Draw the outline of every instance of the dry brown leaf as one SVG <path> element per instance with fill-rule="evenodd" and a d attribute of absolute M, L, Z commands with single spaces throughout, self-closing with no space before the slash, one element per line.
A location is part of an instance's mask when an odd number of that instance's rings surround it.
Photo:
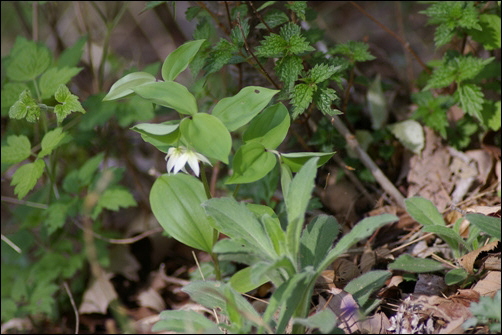
<path fill-rule="evenodd" d="M 358 267 L 352 262 L 348 260 L 342 258 L 338 258 L 332 264 L 334 272 L 333 283 L 339 288 L 343 288 L 351 280 L 357 277 L 361 274 Z"/>
<path fill-rule="evenodd" d="M 359 327 L 363 334 L 383 334 L 387 333 L 387 330 L 390 326 L 390 322 L 387 316 L 382 312 L 378 312 L 373 315 L 359 322 Z"/>
<path fill-rule="evenodd" d="M 151 287 L 146 290 L 141 292 L 138 296 L 137 301 L 139 305 L 144 307 L 148 307 L 158 312 L 160 312 L 167 308 L 166 307 L 164 300 L 162 297 L 154 288 Z"/>
<path fill-rule="evenodd" d="M 102 275 L 96 279 L 93 279 L 87 290 L 85 291 L 82 302 L 79 309 L 79 313 L 83 314 L 88 313 L 93 313 L 106 314 L 107 310 L 109 304 L 112 300 L 117 299 L 118 296 L 113 286 L 110 281 L 110 279 L 113 275 L 113 274 L 102 271 Z"/>
<path fill-rule="evenodd" d="M 490 243 L 481 248 L 480 248 L 469 253 L 458 259 L 459 264 L 469 273 L 472 274 L 474 273 L 474 264 L 478 258 L 479 254 L 483 252 L 487 252 L 491 251 L 497 247 L 498 243 L 500 243 L 500 241 L 497 241 Z"/>
<path fill-rule="evenodd" d="M 319 305 L 323 307 L 325 306 L 335 313 L 339 322 L 338 327 L 346 333 L 353 333 L 360 330 L 358 325 L 359 317 L 359 307 L 354 299 L 352 295 L 338 288 L 333 288 L 328 292 L 330 295 L 327 301 L 321 296 L 319 296 Z"/>
<path fill-rule="evenodd" d="M 443 277 L 437 275 L 426 273 L 422 273 L 418 275 L 418 279 L 414 290 L 414 294 L 419 295 L 424 295 L 428 296 L 435 295 L 440 295 L 447 287 Z"/>
<path fill-rule="evenodd" d="M 477 282 L 473 289 L 478 292 L 482 296 L 486 296 L 493 297 L 497 291 L 501 289 L 501 271 L 490 271 L 483 279 Z"/>

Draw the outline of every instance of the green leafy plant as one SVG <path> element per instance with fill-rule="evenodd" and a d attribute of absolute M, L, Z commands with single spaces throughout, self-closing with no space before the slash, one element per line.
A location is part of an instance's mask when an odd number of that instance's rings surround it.
<path fill-rule="evenodd" d="M 442 59 L 430 63 L 433 70 L 421 92 L 417 93 L 412 96 L 418 107 L 413 116 L 438 132 L 444 139 L 448 139 L 452 145 L 460 149 L 468 146 L 471 141 L 471 137 L 480 126 L 484 132 L 490 130 L 496 131 L 500 130 L 500 102 L 491 98 L 491 92 L 500 92 L 500 83 L 497 79 L 500 68 L 500 63 L 494 62 L 495 58 L 484 56 L 492 54 L 494 49 L 500 49 L 501 45 L 500 32 L 500 10 L 491 6 L 483 7 L 472 2 L 457 1 L 452 3 L 437 2 L 432 4 L 421 13 L 429 16 L 429 24 L 437 25 L 434 37 L 434 41 L 437 47 L 449 45 L 450 49 L 445 52 Z M 454 105 L 460 107 L 464 114 L 463 118 L 452 127 L 452 122 L 448 121 L 447 110 Z M 466 49 L 470 43 L 478 43 L 479 49 L 467 53 Z"/>
<path fill-rule="evenodd" d="M 480 299 L 479 303 L 471 303 L 470 309 L 474 316 L 466 321 L 462 326 L 465 329 L 481 324 L 487 324 L 492 332 L 500 332 L 502 324 L 501 311 L 501 290 L 498 290 L 496 294 L 492 298 L 483 296 Z"/>

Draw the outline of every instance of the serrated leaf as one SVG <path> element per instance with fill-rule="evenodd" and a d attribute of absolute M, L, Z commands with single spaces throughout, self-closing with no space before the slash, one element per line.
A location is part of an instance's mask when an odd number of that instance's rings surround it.
<path fill-rule="evenodd" d="M 311 51 L 315 51 L 315 48 L 312 47 L 306 39 L 305 37 L 298 35 L 293 35 L 288 42 L 287 53 L 289 55 L 293 54 L 294 55 L 298 55 Z"/>
<path fill-rule="evenodd" d="M 159 105 L 174 109 L 180 113 L 194 115 L 198 110 L 195 98 L 188 90 L 185 86 L 173 81 L 167 81 L 165 82 L 159 82 L 149 83 L 134 87 L 131 89 L 143 98 Z"/>
<path fill-rule="evenodd" d="M 336 54 L 341 54 L 347 57 L 353 62 L 362 62 L 372 60 L 376 58 L 368 51 L 369 45 L 363 42 L 353 41 L 349 41 L 349 42 L 341 44 L 336 45 L 335 48 L 331 49 L 329 53 Z"/>
<path fill-rule="evenodd" d="M 46 133 L 43 138 L 41 144 L 42 149 L 39 153 L 37 157 L 42 158 L 49 154 L 56 148 L 61 144 L 65 143 L 65 139 L 67 135 L 60 126 Z"/>
<path fill-rule="evenodd" d="M 241 146 L 235 154 L 232 162 L 233 174 L 226 182 L 226 184 L 241 184 L 253 182 L 262 178 L 270 172 L 274 167 L 276 163 L 276 156 L 272 153 L 267 151 L 261 143 L 252 141 Z"/>
<path fill-rule="evenodd" d="M 155 77 L 149 73 L 145 72 L 134 72 L 127 75 L 120 79 L 112 85 L 107 95 L 103 99 L 103 101 L 107 101 L 119 99 L 135 92 L 133 89 L 144 84 L 153 83 L 156 81 Z"/>
<path fill-rule="evenodd" d="M 499 15 L 482 13 L 484 14 L 479 15 L 479 22 L 482 29 L 481 31 L 474 29 L 469 31 L 469 35 L 475 40 L 483 45 L 486 50 L 493 50 L 501 48 L 501 19 Z"/>
<path fill-rule="evenodd" d="M 30 156 L 31 152 L 31 144 L 28 138 L 24 135 L 9 135 L 6 141 L 8 145 L 2 146 L 1 155 L 1 160 L 2 164 L 13 164 L 18 163 L 26 159 Z"/>
<path fill-rule="evenodd" d="M 272 29 L 289 21 L 289 17 L 282 11 L 275 9 L 269 9 L 271 10 L 267 11 L 263 17 L 263 21 L 267 24 L 270 29 Z M 267 28 L 265 24 L 261 21 L 257 26 L 256 24 L 256 29 L 263 29 Z"/>
<path fill-rule="evenodd" d="M 419 155 L 423 148 L 425 143 L 424 133 L 421 125 L 417 121 L 411 120 L 406 120 L 387 126 L 391 131 L 399 140 L 403 145 L 406 148 L 416 154 Z"/>
<path fill-rule="evenodd" d="M 317 106 L 323 114 L 331 116 L 342 114 L 344 114 L 340 111 L 332 108 L 331 105 L 335 102 L 339 100 L 338 95 L 337 97 L 336 91 L 330 88 L 325 88 L 323 89 L 317 90 L 314 96 L 314 101 Z"/>
<path fill-rule="evenodd" d="M 276 34 L 272 33 L 271 35 L 265 36 L 263 40 L 261 40 L 260 45 L 256 49 L 256 56 L 261 57 L 271 58 L 276 57 L 280 57 L 285 55 L 285 51 L 287 47 L 287 41 L 282 37 Z"/>
<path fill-rule="evenodd" d="M 29 122 L 36 122 L 40 116 L 41 109 L 36 102 L 31 96 L 30 90 L 26 89 L 20 95 L 17 101 L 10 107 L 9 112 L 9 117 L 15 119 L 25 119 Z"/>
<path fill-rule="evenodd" d="M 281 144 L 288 132 L 290 124 L 290 118 L 287 108 L 281 103 L 279 103 L 268 107 L 251 121 L 243 135 L 243 139 L 245 142 L 254 141 L 261 143 L 267 149 L 275 149 Z"/>
<path fill-rule="evenodd" d="M 203 184 L 196 178 L 187 174 L 178 173 L 173 175 L 164 174 L 155 181 L 150 192 L 150 204 L 154 215 L 166 232 L 177 240 L 191 247 L 208 252 L 211 252 L 213 244 L 213 230 L 205 213 L 201 205 L 207 198 Z"/>
<path fill-rule="evenodd" d="M 66 86 L 66 85 L 61 84 L 55 93 L 55 98 L 60 104 L 56 105 L 54 111 L 57 117 L 59 125 L 67 116 L 73 112 L 77 112 L 86 113 L 79 101 L 77 96 L 72 94 Z"/>
<path fill-rule="evenodd" d="M 316 85 L 314 84 L 299 84 L 294 87 L 292 94 L 292 101 L 294 108 L 292 118 L 295 119 L 306 110 L 312 101 L 313 95 Z"/>
<path fill-rule="evenodd" d="M 334 74 L 341 68 L 340 66 L 336 67 L 331 65 L 325 64 L 316 64 L 311 70 L 310 68 L 308 75 L 314 83 L 320 83 L 326 80 L 332 76 Z"/>
<path fill-rule="evenodd" d="M 235 96 L 224 98 L 216 104 L 212 111 L 212 115 L 213 115 L 220 119 L 229 131 L 234 131 L 248 123 L 253 118 L 264 108 L 267 106 L 270 101 L 279 91 L 257 86 L 248 86 L 239 91 Z"/>
<path fill-rule="evenodd" d="M 38 44 L 32 41 L 29 41 L 22 37 L 18 36 L 14 45 L 10 53 L 9 62 L 6 70 L 6 74 L 8 78 L 14 81 L 29 81 L 36 78 L 48 68 L 52 60 L 52 56 L 50 50 L 44 45 Z"/>
<path fill-rule="evenodd" d="M 285 4 L 286 8 L 287 8 L 294 12 L 300 19 L 304 21 L 306 20 L 305 16 L 305 12 L 307 8 L 307 2 L 305 1 L 294 1 Z"/>
<path fill-rule="evenodd" d="M 137 203 L 134 198 L 130 191 L 120 186 L 116 186 L 114 187 L 108 188 L 101 194 L 92 214 L 92 218 L 96 219 L 103 209 L 109 209 L 107 210 L 117 211 L 121 208 L 124 208 L 137 206 Z"/>
<path fill-rule="evenodd" d="M 22 166 L 17 169 L 14 174 L 12 178 L 11 185 L 15 186 L 14 193 L 18 196 L 18 200 L 24 198 L 35 186 L 38 180 L 42 176 L 45 166 L 45 162 L 40 159 L 36 159 L 33 163 L 29 163 Z"/>
<path fill-rule="evenodd" d="M 69 206 L 67 203 L 59 202 L 55 202 L 50 204 L 45 214 L 46 218 L 44 224 L 47 228 L 48 234 L 52 234 L 54 232 L 58 229 L 64 226 L 66 219 Z"/>
<path fill-rule="evenodd" d="M 457 90 L 455 93 L 459 100 L 462 108 L 466 113 L 474 117 L 482 122 L 483 120 L 481 113 L 483 106 L 483 101 L 484 96 L 482 91 L 480 87 L 474 84 L 463 84 L 458 86 Z"/>
<path fill-rule="evenodd" d="M 290 91 L 298 78 L 300 74 L 303 69 L 303 60 L 299 56 L 293 55 L 288 55 L 278 60 L 274 68 L 280 80 L 284 83 L 284 87 L 286 91 Z"/>
<path fill-rule="evenodd" d="M 40 79 L 39 83 L 41 94 L 41 98 L 45 99 L 49 98 L 54 95 L 59 86 L 63 84 L 67 84 L 70 80 L 80 72 L 84 68 L 68 67 L 59 68 L 53 67 L 44 72 Z"/>
<path fill-rule="evenodd" d="M 423 273 L 439 271 L 446 269 L 443 264 L 431 259 L 417 258 L 412 256 L 408 254 L 402 254 L 392 263 L 387 267 L 391 270 L 400 270 L 412 273 Z"/>
<path fill-rule="evenodd" d="M 175 80 L 178 75 L 187 68 L 189 64 L 193 59 L 203 43 L 207 40 L 203 39 L 186 42 L 168 55 L 165 60 L 162 67 L 162 78 L 166 81 L 171 81 Z"/>
<path fill-rule="evenodd" d="M 208 157 L 216 159 L 228 164 L 228 157 L 230 153 L 232 142 L 231 135 L 223 123 L 216 117 L 212 115 L 203 113 L 196 113 L 191 119 L 187 118 L 183 119 L 180 124 L 180 133 L 182 138 L 188 145 L 193 147 L 198 152 Z"/>
<path fill-rule="evenodd" d="M 7 112 L 14 103 L 18 100 L 21 93 L 26 90 L 29 90 L 28 86 L 25 83 L 9 82 L 4 84 L 2 88 L 1 95 L 1 102 L 2 116 L 5 116 L 5 112 Z"/>
<path fill-rule="evenodd" d="M 237 46 L 222 38 L 215 47 L 210 51 L 209 56 L 205 70 L 209 73 L 213 73 L 220 70 L 223 66 L 228 64 L 230 60 L 238 50 Z"/>

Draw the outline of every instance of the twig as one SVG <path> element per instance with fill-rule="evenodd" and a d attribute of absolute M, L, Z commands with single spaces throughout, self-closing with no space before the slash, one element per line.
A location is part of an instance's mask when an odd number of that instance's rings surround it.
<path fill-rule="evenodd" d="M 363 8 L 351 0 L 350 3 L 366 16 L 374 22 L 380 27 L 400 42 L 407 51 L 411 53 L 414 57 L 424 69 L 427 73 L 431 73 L 431 71 L 427 66 L 410 46 L 409 42 L 408 42 L 404 40 L 399 36 L 376 19 L 370 14 L 366 12 Z"/>
<path fill-rule="evenodd" d="M 350 148 L 355 151 L 359 158 L 362 162 L 371 172 L 377 181 L 380 185 L 396 202 L 400 207 L 405 208 L 404 197 L 397 189 L 388 179 L 370 157 L 362 148 L 359 144 L 355 136 L 350 133 L 350 132 L 340 119 L 336 115 L 332 117 L 331 122 L 335 127 L 342 135 L 346 140 Z"/>
<path fill-rule="evenodd" d="M 66 291 L 69 297 L 73 310 L 74 311 L 76 320 L 75 321 L 75 334 L 78 334 L 79 330 L 79 314 L 74 300 L 72 294 L 66 281 L 64 281 L 63 284 Z"/>

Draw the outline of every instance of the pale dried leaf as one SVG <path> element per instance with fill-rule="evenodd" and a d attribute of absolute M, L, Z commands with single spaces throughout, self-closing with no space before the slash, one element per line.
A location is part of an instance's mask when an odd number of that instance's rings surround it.
<path fill-rule="evenodd" d="M 458 260 L 459 264 L 467 271 L 472 274 L 474 273 L 474 264 L 476 261 L 480 253 L 485 251 L 486 252 L 492 251 L 500 242 L 499 241 L 495 241 L 486 245 L 483 247 L 473 251 L 465 255 L 459 259 Z"/>
<path fill-rule="evenodd" d="M 493 298 L 497 291 L 501 289 L 501 271 L 490 271 L 483 279 L 477 282 L 473 289 L 474 290 L 480 293 L 481 296 L 488 296 Z"/>
<path fill-rule="evenodd" d="M 144 307 L 148 307 L 158 312 L 160 312 L 165 309 L 166 309 L 166 306 L 164 300 L 160 294 L 155 290 L 151 287 L 146 290 L 141 292 L 138 296 L 137 300 L 139 305 Z"/>
<path fill-rule="evenodd" d="M 334 288 L 329 291 L 330 295 L 331 293 L 329 300 L 328 298 L 327 307 L 334 312 L 337 317 L 339 321 L 338 327 L 343 330 L 347 333 L 353 333 L 360 330 L 358 325 L 359 317 L 359 307 L 354 299 L 352 295 L 338 288 Z M 322 296 L 320 296 L 320 305 L 323 306 L 325 305 L 324 301 L 321 301 Z"/>
<path fill-rule="evenodd" d="M 90 313 L 106 314 L 107 310 L 109 304 L 112 300 L 117 299 L 118 296 L 113 286 L 110 281 L 110 279 L 114 274 L 102 272 L 102 275 L 96 279 L 93 279 L 87 290 L 85 291 L 82 302 L 79 309 L 79 313 L 83 314 Z"/>

